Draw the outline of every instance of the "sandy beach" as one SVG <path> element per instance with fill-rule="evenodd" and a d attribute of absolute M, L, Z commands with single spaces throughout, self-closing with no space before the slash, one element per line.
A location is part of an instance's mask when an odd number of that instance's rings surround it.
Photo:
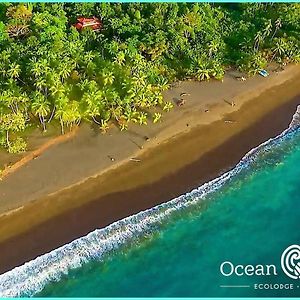
<path fill-rule="evenodd" d="M 142 127 L 132 126 L 128 132 L 123 133 L 114 128 L 107 135 L 103 135 L 91 125 L 83 124 L 75 135 L 69 139 L 48 148 L 37 157 L 3 179 L 0 183 L 0 254 L 2 260 L 0 272 L 4 272 L 89 232 L 132 214 L 171 199 L 190 190 L 195 187 L 216 177 L 236 164 L 245 153 L 269 138 L 277 135 L 287 127 L 300 101 L 300 67 L 292 66 L 279 73 L 273 72 L 269 78 L 263 78 L 258 76 L 249 79 L 245 82 L 237 81 L 235 72 L 228 72 L 223 82 L 213 81 L 209 83 L 181 82 L 165 93 L 165 97 L 170 100 L 176 102 L 182 93 L 188 93 L 186 104 L 165 115 L 162 123 Z"/>

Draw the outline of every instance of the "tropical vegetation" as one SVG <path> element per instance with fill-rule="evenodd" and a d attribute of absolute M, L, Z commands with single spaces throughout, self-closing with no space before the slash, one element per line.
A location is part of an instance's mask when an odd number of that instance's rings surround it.
<path fill-rule="evenodd" d="M 106 3 L 0 3 L 0 145 L 12 153 L 25 151 L 26 145 L 23 132 L 28 127 L 38 123 L 42 131 L 46 131 L 51 122 L 59 124 L 62 134 L 82 121 L 95 123 L 103 133 L 114 123 L 122 130 L 126 130 L 131 122 L 144 125 L 150 122 L 159 122 L 163 113 L 171 110 L 174 104 L 164 101 L 162 93 L 174 81 L 189 78 L 200 81 L 212 79 L 221 80 L 228 66 L 238 68 L 251 74 L 255 74 L 270 62 L 285 63 L 300 61 L 300 4 L 295 3 L 283 4 L 267 3 L 220 4 L 188 3 L 132 3 L 128 4 Z M 102 29 L 96 32 L 88 28 L 80 32 L 73 26 L 79 16 L 91 17 L 95 16 L 102 21 Z"/>

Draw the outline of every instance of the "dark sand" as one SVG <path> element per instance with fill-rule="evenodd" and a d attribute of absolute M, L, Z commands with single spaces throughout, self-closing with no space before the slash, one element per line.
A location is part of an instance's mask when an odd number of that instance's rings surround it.
<path fill-rule="evenodd" d="M 233 167 L 241 158 L 248 151 L 266 140 L 277 135 L 287 128 L 296 109 L 300 102 L 299 96 L 283 100 L 288 94 L 289 86 L 284 85 L 267 94 L 263 94 L 257 99 L 246 104 L 238 111 L 230 114 L 212 124 L 197 128 L 184 135 L 174 139 L 143 154 L 140 158 L 144 163 L 128 163 L 108 172 L 105 176 L 92 179 L 84 183 L 35 204 L 17 216 L 12 220 L 8 214 L 0 223 L 2 241 L 0 245 L 0 274 L 71 241 L 97 228 L 103 227 L 115 221 L 166 201 L 189 191 L 205 182 L 210 180 Z M 66 201 L 74 201 L 74 206 L 51 218 L 44 221 L 17 235 L 8 234 L 12 231 L 17 232 L 16 228 L 24 226 L 34 218 L 43 219 L 43 213 L 52 214 L 51 209 L 56 210 L 66 206 Z M 203 141 L 210 146 L 217 145 L 203 150 Z M 225 120 L 234 120 L 234 123 L 226 123 Z M 298 87 L 292 84 L 294 91 Z M 272 101 L 273 109 L 269 109 Z"/>

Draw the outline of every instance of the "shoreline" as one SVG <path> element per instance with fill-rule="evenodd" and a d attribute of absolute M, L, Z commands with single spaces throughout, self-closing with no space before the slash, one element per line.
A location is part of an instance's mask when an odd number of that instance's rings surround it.
<path fill-rule="evenodd" d="M 71 241 L 97 228 L 103 227 L 113 222 L 176 197 L 214 178 L 233 167 L 247 152 L 267 139 L 277 135 L 287 127 L 300 101 L 299 97 L 285 98 L 287 93 L 286 88 L 288 84 L 293 86 L 293 83 L 287 83 L 282 86 L 274 87 L 273 94 L 268 96 L 262 94 L 256 98 L 261 100 L 259 105 L 253 100 L 241 104 L 241 108 L 226 115 L 221 119 L 205 125 L 200 126 L 155 147 L 143 152 L 140 157 L 144 164 L 126 163 L 117 168 L 112 169 L 102 176 L 91 178 L 81 184 L 51 195 L 42 200 L 35 201 L 14 213 L 0 217 L 0 255 L 5 263 L 1 263 L 0 268 L 1 273 Z M 203 140 L 208 144 L 206 149 L 199 150 L 199 144 L 204 148 Z M 24 226 L 25 222 L 32 225 L 28 227 Z M 234 123 L 225 123 L 229 120 L 234 120 Z M 37 214 L 40 219 L 35 223 Z M 48 218 L 43 219 L 45 212 Z M 275 106 L 270 108 L 270 102 Z M 160 168 L 163 162 L 165 168 Z M 18 232 L 22 228 L 23 232 Z"/>
<path fill-rule="evenodd" d="M 296 65 L 290 65 L 280 73 L 274 72 L 275 66 L 268 67 L 271 75 L 265 79 L 259 76 L 248 78 L 246 82 L 237 81 L 235 77 L 242 74 L 234 70 L 228 71 L 224 78 L 224 82 L 217 81 L 203 82 L 186 81 L 177 83 L 170 90 L 166 91 L 164 96 L 166 100 L 176 102 L 182 92 L 189 92 L 190 96 L 183 107 L 176 107 L 170 112 L 164 115 L 163 122 L 156 124 L 150 124 L 146 126 L 132 125 L 128 131 L 122 132 L 114 126 L 107 134 L 102 135 L 96 127 L 90 124 L 82 124 L 78 130 L 69 134 L 69 138 L 62 136 L 54 137 L 36 149 L 32 149 L 25 157 L 25 164 L 20 161 L 16 163 L 16 172 L 10 172 L 14 167 L 8 169 L 9 174 L 0 180 L 0 218 L 4 215 L 11 214 L 17 210 L 49 195 L 54 195 L 75 186 L 80 185 L 92 178 L 100 176 L 129 162 L 136 157 L 153 150 L 161 145 L 190 132 L 200 126 L 210 125 L 219 120 L 231 123 L 230 117 L 226 119 L 226 115 L 239 110 L 243 105 L 265 92 L 274 90 L 274 88 L 298 77 L 300 83 L 300 67 Z M 202 141 L 202 147 L 206 147 L 205 152 L 221 144 L 226 139 L 220 136 L 218 141 L 212 146 L 207 146 L 206 141 Z M 287 91 L 287 99 L 295 96 Z M 193 160 L 199 159 L 199 155 L 194 153 Z M 274 107 L 274 103 L 270 103 L 270 108 Z M 60 143 L 53 143 L 57 138 Z M 147 142 L 144 137 L 150 138 Z M 249 125 L 253 121 L 249 119 Z M 39 148 L 45 148 L 41 152 Z M 233 134 L 229 133 L 226 138 Z M 33 154 L 38 152 L 37 157 Z M 235 106 L 230 105 L 231 101 Z M 68 165 L 68 172 L 65 171 Z"/>

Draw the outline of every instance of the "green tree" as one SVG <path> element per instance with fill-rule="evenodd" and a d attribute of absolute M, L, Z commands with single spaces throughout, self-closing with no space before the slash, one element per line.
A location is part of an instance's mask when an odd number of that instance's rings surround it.
<path fill-rule="evenodd" d="M 45 96 L 40 92 L 37 91 L 33 93 L 32 100 L 32 110 L 34 114 L 38 116 L 41 124 L 43 128 L 43 131 L 46 131 L 46 122 L 45 118 L 47 117 L 50 112 L 50 104 L 47 100 Z"/>

